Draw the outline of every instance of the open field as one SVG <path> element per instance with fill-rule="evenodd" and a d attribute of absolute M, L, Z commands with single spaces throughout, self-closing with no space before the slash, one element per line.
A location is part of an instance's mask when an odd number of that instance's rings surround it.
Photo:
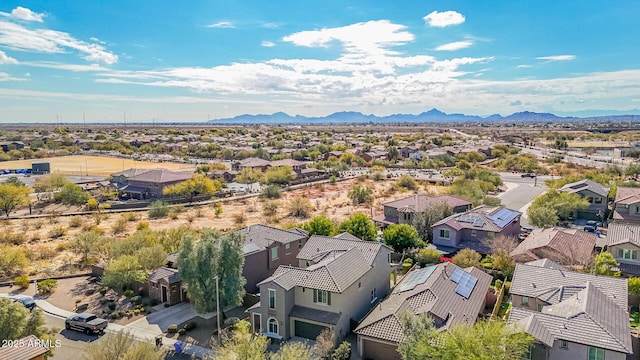
<path fill-rule="evenodd" d="M 131 159 L 127 159 L 103 156 L 72 155 L 72 156 L 55 157 L 12 161 L 0 162 L 0 169 L 22 169 L 31 168 L 32 163 L 37 162 L 50 162 L 52 173 L 59 173 L 67 175 L 96 176 L 106 176 L 121 171 L 132 168 L 140 168 L 147 169 L 164 168 L 174 170 L 192 171 L 196 166 L 186 164 L 166 162 L 160 163 L 154 162 L 138 161 Z"/>

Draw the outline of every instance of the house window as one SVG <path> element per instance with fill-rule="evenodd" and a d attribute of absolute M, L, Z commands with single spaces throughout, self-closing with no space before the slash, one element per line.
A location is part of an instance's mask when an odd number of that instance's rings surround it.
<path fill-rule="evenodd" d="M 269 309 L 275 309 L 276 307 L 276 293 L 275 289 L 268 289 L 269 295 Z"/>
<path fill-rule="evenodd" d="M 588 199 L 587 199 L 589 203 L 593 203 L 594 202 L 594 198 L 592 197 L 588 197 Z"/>
<path fill-rule="evenodd" d="M 371 291 L 371 300 L 370 302 L 372 303 L 376 301 L 377 300 L 376 289 L 377 288 L 373 288 Z"/>
<path fill-rule="evenodd" d="M 472 237 L 476 237 L 477 236 L 476 231 L 477 230 L 473 229 L 471 231 L 471 235 Z"/>
<path fill-rule="evenodd" d="M 289 251 L 290 249 L 290 243 L 286 243 L 288 244 L 285 244 L 285 250 Z"/>
<path fill-rule="evenodd" d="M 276 247 L 272 248 L 271 249 L 271 260 L 275 260 L 278 259 L 278 248 Z"/>
<path fill-rule="evenodd" d="M 278 323 L 277 319 L 273 318 L 270 318 L 268 321 L 268 330 L 269 332 L 274 334 L 278 334 Z"/>
<path fill-rule="evenodd" d="M 303 239 L 299 239 L 298 242 L 298 246 L 300 249 L 303 245 Z"/>
<path fill-rule="evenodd" d="M 638 258 L 637 250 L 623 249 L 618 249 L 618 258 L 625 259 L 637 260 Z"/>
<path fill-rule="evenodd" d="M 311 263 L 308 259 L 307 261 L 306 259 L 305 264 L 307 267 L 310 266 Z"/>
<path fill-rule="evenodd" d="M 635 213 L 639 213 L 640 211 L 640 206 L 635 206 Z"/>
<path fill-rule="evenodd" d="M 327 305 L 331 305 L 331 299 L 330 292 L 325 290 L 320 290 L 314 289 L 313 298 L 313 302 L 318 304 Z"/>
<path fill-rule="evenodd" d="M 597 198 L 595 198 L 594 201 L 595 204 L 602 204 L 602 201 L 603 199 L 599 197 Z"/>
<path fill-rule="evenodd" d="M 521 302 L 522 305 L 527 305 L 528 307 L 529 299 L 527 296 L 523 296 Z"/>
<path fill-rule="evenodd" d="M 568 341 L 564 340 L 560 340 L 560 348 L 564 349 L 568 349 Z"/>
<path fill-rule="evenodd" d="M 358 288 L 361 289 L 362 287 L 362 285 L 360 281 L 358 284 Z"/>
<path fill-rule="evenodd" d="M 588 356 L 588 360 L 604 360 L 605 358 L 605 353 L 604 349 L 595 347 L 589 347 Z"/>
<path fill-rule="evenodd" d="M 449 230 L 444 229 L 440 229 L 440 238 L 448 239 L 450 238 L 450 234 Z"/>

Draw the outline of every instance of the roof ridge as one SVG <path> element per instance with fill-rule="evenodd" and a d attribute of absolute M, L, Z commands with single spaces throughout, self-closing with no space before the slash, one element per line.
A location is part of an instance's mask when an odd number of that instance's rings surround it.
<path fill-rule="evenodd" d="M 606 328 L 603 326 L 596 320 L 587 312 L 583 311 L 575 316 L 582 314 L 586 315 L 590 319 L 594 322 L 593 323 L 597 324 L 600 329 L 601 329 L 617 342 L 623 348 L 628 351 L 632 351 L 632 349 L 630 349 L 624 344 L 614 335 Z"/>

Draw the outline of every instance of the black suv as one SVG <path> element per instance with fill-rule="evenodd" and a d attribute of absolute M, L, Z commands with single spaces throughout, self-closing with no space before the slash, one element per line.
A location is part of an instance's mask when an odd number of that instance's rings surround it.
<path fill-rule="evenodd" d="M 529 173 L 523 173 L 525 174 L 521 174 L 521 178 L 535 178 L 536 176 L 535 174 Z"/>

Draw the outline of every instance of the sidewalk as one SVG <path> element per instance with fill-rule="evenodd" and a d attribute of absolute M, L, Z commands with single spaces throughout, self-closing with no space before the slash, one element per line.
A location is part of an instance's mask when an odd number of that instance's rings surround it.
<path fill-rule="evenodd" d="M 148 325 L 147 317 L 146 317 L 125 326 L 113 323 L 109 323 L 105 332 L 115 333 L 121 330 L 129 331 L 137 340 L 145 342 L 153 342 L 156 336 L 162 335 L 163 331 L 159 326 L 144 326 L 145 321 Z M 62 318 L 66 318 L 76 313 L 61 309 L 51 304 L 44 300 L 34 297 L 37 306 L 42 309 L 45 313 Z M 212 354 L 212 350 L 198 345 L 183 343 L 182 353 L 196 358 L 201 359 Z M 174 309 L 170 308 L 154 313 L 156 318 L 169 318 L 188 311 L 188 309 L 178 308 Z M 162 336 L 162 340 L 164 349 L 172 351 L 177 340 Z M 16 299 L 28 297 L 24 295 L 0 293 L 0 298 L 5 298 Z M 168 310 L 173 310 L 165 316 L 161 313 Z M 190 310 L 191 307 L 185 304 Z"/>

